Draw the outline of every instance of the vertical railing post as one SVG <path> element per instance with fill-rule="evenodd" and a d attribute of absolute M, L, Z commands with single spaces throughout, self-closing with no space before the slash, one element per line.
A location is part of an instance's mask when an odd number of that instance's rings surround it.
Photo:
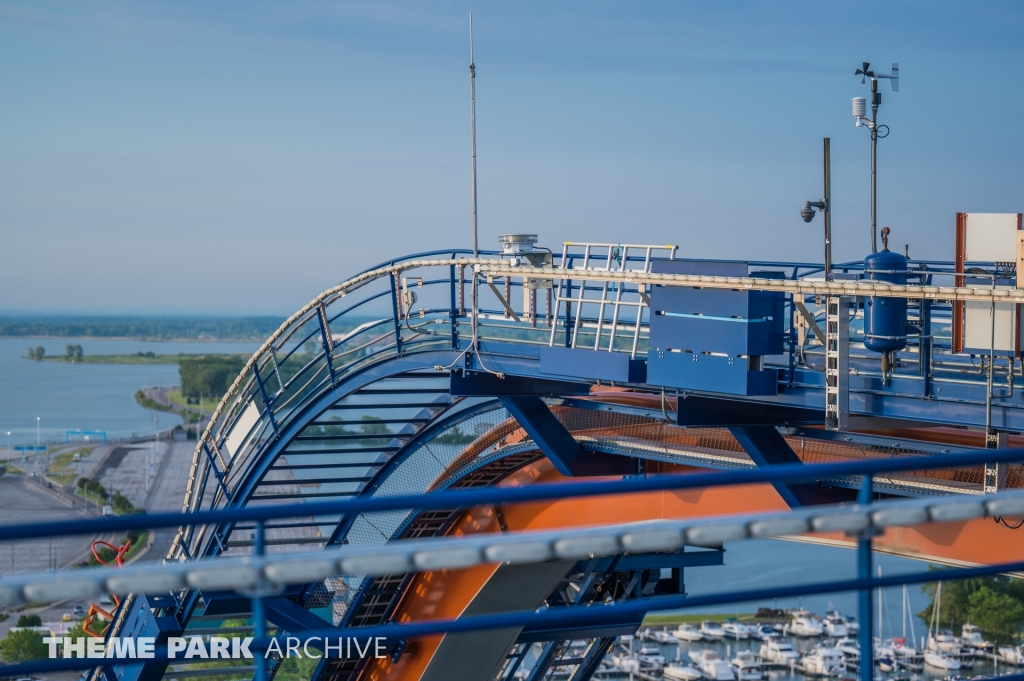
<path fill-rule="evenodd" d="M 259 644 L 254 659 L 256 670 L 255 681 L 266 681 L 267 677 L 265 641 L 266 635 L 266 624 L 264 602 L 263 596 L 258 592 L 252 599 L 252 607 L 254 623 L 254 639 Z M 263 520 L 257 520 L 255 524 L 254 539 L 254 553 L 258 556 L 262 556 L 264 552 L 265 529 Z"/>
<path fill-rule="evenodd" d="M 394 329 L 395 335 L 396 355 L 401 355 L 402 351 L 401 326 L 401 305 L 399 297 L 400 296 L 398 284 L 399 272 L 394 272 L 390 278 L 391 294 L 394 319 Z"/>
<path fill-rule="evenodd" d="M 450 312 L 451 334 L 451 345 L 452 349 L 458 349 L 458 319 L 460 311 L 459 309 L 460 305 L 457 301 L 456 284 L 456 265 L 450 265 Z M 461 287 L 461 280 L 459 286 Z"/>
<path fill-rule="evenodd" d="M 864 587 L 858 590 L 859 645 L 860 649 L 859 671 L 860 681 L 873 681 L 873 660 L 872 601 L 870 588 Z M 872 533 L 870 527 L 862 531 L 857 540 L 857 576 L 859 580 L 870 580 L 872 575 Z M 869 505 L 872 500 L 872 476 L 865 475 L 858 496 L 858 505 Z"/>

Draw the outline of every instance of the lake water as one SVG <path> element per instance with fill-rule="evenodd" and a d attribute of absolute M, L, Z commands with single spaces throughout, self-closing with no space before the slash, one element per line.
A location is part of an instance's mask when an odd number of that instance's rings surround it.
<path fill-rule="evenodd" d="M 168 387 L 179 385 L 177 365 L 126 365 L 70 364 L 23 359 L 28 347 L 43 346 L 47 355 L 64 355 L 66 344 L 80 344 L 87 355 L 131 354 L 137 352 L 153 352 L 157 354 L 192 353 L 253 353 L 260 343 L 154 342 L 109 340 L 0 338 L 0 447 L 7 447 L 6 434 L 9 430 L 11 445 L 35 444 L 38 416 L 42 442 L 64 442 L 65 432 L 72 429 L 106 431 L 109 437 L 148 434 L 180 424 L 182 420 L 174 415 L 144 409 L 135 402 L 134 395 L 141 388 L 159 386 Z"/>
<path fill-rule="evenodd" d="M 696 596 L 738 590 L 755 589 L 856 578 L 856 552 L 850 549 L 791 541 L 760 539 L 726 544 L 725 565 L 686 569 L 685 583 L 688 594 Z M 797 598 L 716 607 L 708 606 L 698 610 L 705 613 L 737 614 L 755 612 L 759 606 L 786 609 L 802 607 L 821 615 L 834 608 L 849 616 L 857 617 L 857 597 L 855 593 L 838 593 L 828 595 Z M 884 638 L 902 635 L 902 587 L 883 589 L 882 625 Z M 928 563 L 911 559 L 876 553 L 873 557 L 875 566 L 880 566 L 884 576 L 922 572 L 927 569 Z M 928 599 L 915 584 L 907 587 L 910 604 L 908 610 L 907 638 L 909 644 L 913 631 L 920 642 L 928 627 L 913 615 L 928 606 Z M 872 624 L 877 628 L 877 610 Z M 877 592 L 872 603 L 877 607 Z"/>

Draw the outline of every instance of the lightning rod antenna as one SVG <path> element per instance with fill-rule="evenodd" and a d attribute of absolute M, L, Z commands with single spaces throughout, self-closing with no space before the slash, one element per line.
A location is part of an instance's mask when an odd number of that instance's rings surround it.
<path fill-rule="evenodd" d="M 473 55 L 473 29 L 472 12 L 469 16 L 470 40 L 470 63 L 469 68 L 471 92 L 471 169 L 472 177 L 471 181 L 472 201 L 472 232 L 473 256 L 477 258 L 479 254 L 478 243 L 477 212 L 477 178 L 475 108 L 475 65 Z"/>

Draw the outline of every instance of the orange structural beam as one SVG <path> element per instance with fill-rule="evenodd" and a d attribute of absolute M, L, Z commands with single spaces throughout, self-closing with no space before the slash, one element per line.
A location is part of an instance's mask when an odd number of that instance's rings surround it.
<path fill-rule="evenodd" d="M 507 531 L 550 530 L 663 519 L 680 519 L 768 511 L 778 512 L 789 509 L 770 483 L 689 490 L 656 492 L 517 504 L 500 508 Z M 891 528 L 875 540 L 879 550 L 910 557 L 955 564 L 980 564 L 1024 560 L 1024 544 L 1013 531 L 988 519 L 925 525 L 913 528 Z M 457 617 L 464 613 L 499 568 L 490 564 L 464 569 L 417 573 L 395 614 L 398 622 Z M 434 677 L 430 664 L 445 639 L 441 636 L 431 636 L 412 641 L 397 663 L 387 660 L 373 660 L 363 676 L 374 681 L 394 681 Z M 531 463 L 504 479 L 499 486 L 517 486 L 573 481 L 562 477 L 546 459 Z M 465 514 L 454 526 L 448 536 L 501 531 L 494 507 L 479 507 Z M 648 474 L 686 474 L 699 469 L 665 463 L 649 462 Z M 817 534 L 806 538 L 840 546 L 854 546 L 850 537 L 834 534 Z M 537 606 L 523 603 L 519 610 Z"/>

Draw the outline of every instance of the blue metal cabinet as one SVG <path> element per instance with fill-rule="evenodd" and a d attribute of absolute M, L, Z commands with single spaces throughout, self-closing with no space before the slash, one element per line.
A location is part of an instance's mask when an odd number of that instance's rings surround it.
<path fill-rule="evenodd" d="M 738 395 L 777 395 L 776 371 L 761 369 L 762 356 L 783 353 L 784 321 L 784 294 L 775 292 L 659 286 L 651 292 L 650 349 L 648 356 L 648 383 L 666 387 Z M 782 272 L 749 272 L 747 263 L 675 260 L 653 262 L 652 272 L 743 277 L 782 278 Z"/>

